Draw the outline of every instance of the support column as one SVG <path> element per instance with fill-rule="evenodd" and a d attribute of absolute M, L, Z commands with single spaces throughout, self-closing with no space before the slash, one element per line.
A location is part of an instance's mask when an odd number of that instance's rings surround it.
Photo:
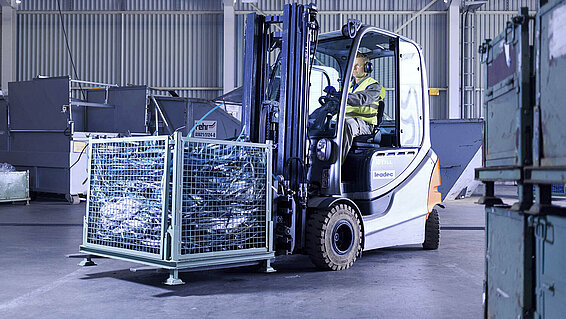
<path fill-rule="evenodd" d="M 7 5 L 2 7 L 1 19 L 2 21 L 1 44 L 1 62 L 0 69 L 1 71 L 0 76 L 1 80 L 0 85 L 4 94 L 8 94 L 8 82 L 16 81 L 16 32 L 17 28 L 16 21 L 16 10 L 11 6 Z"/>
<path fill-rule="evenodd" d="M 448 65 L 447 69 L 448 87 L 447 97 L 448 119 L 461 119 L 460 96 L 460 63 L 459 58 L 460 54 L 454 54 L 454 52 L 460 52 L 460 47 L 459 43 L 460 39 L 460 8 L 461 0 L 452 0 L 447 11 L 447 18 L 448 34 L 447 39 Z"/>
<path fill-rule="evenodd" d="M 234 89 L 235 77 L 234 69 L 235 67 L 235 23 L 234 0 L 223 0 L 224 7 L 223 10 L 224 14 L 223 51 L 223 92 L 224 94 Z"/>

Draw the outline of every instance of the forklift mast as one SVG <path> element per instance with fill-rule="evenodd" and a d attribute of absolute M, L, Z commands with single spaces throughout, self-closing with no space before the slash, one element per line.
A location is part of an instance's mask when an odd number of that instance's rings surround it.
<path fill-rule="evenodd" d="M 311 64 L 315 53 L 319 29 L 316 17 L 317 11 L 315 5 L 285 4 L 282 16 L 265 16 L 251 13 L 247 16 L 245 32 L 244 73 L 242 112 L 242 134 L 251 142 L 263 143 L 267 140 L 273 140 L 275 151 L 273 165 L 279 190 L 274 203 L 274 215 L 276 219 L 276 246 L 280 253 L 292 253 L 297 243 L 299 249 L 303 246 L 306 221 L 307 181 L 307 134 L 308 106 Z M 280 73 L 277 98 L 271 97 L 267 86 L 273 81 L 271 60 L 277 49 L 281 50 L 275 63 L 279 64 Z"/>

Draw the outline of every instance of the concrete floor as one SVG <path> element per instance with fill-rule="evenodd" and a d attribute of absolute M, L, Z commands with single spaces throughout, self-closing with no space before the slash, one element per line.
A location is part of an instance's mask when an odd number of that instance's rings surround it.
<path fill-rule="evenodd" d="M 446 209 L 440 211 L 442 229 L 440 249 L 436 251 L 423 251 L 419 246 L 383 249 L 365 253 L 349 270 L 337 272 L 318 272 L 306 256 L 285 256 L 275 260 L 276 273 L 266 274 L 255 272 L 252 267 L 180 273 L 187 285 L 170 287 L 162 284 L 168 274 L 154 270 L 132 272 L 128 269 L 141 265 L 116 260 L 97 258 L 95 267 L 77 267 L 80 259 L 64 257 L 77 252 L 82 239 L 82 220 L 86 204 L 71 206 L 62 201 L 40 199 L 27 206 L 20 204 L 0 204 L 0 318 L 130 318 L 134 317 L 171 318 L 400 318 L 482 318 L 482 282 L 484 273 L 484 220 L 483 207 L 475 204 L 476 197 L 446 203 Z"/>

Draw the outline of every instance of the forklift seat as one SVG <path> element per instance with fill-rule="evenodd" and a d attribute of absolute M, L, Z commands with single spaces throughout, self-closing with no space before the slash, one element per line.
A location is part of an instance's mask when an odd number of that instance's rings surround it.
<path fill-rule="evenodd" d="M 377 118 L 377 124 L 373 128 L 373 133 L 371 134 L 361 135 L 354 138 L 352 145 L 352 149 L 363 148 L 380 148 L 381 138 L 381 132 L 379 127 L 383 119 L 384 109 L 384 102 L 379 100 L 378 107 L 378 112 L 376 116 Z"/>

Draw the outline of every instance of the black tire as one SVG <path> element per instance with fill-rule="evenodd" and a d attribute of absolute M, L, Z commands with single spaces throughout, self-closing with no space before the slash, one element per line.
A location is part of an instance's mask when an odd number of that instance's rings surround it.
<path fill-rule="evenodd" d="M 311 214 L 308 221 L 306 233 L 306 250 L 311 260 L 319 269 L 326 270 L 341 270 L 348 269 L 356 260 L 360 254 L 362 246 L 361 244 L 362 236 L 360 221 L 351 206 L 343 204 L 339 204 L 322 211 L 317 211 Z"/>
<path fill-rule="evenodd" d="M 425 224 L 425 239 L 423 243 L 423 249 L 428 250 L 436 250 L 439 246 L 440 230 L 439 215 L 436 209 L 433 209 L 431 213 L 429 214 Z"/>

